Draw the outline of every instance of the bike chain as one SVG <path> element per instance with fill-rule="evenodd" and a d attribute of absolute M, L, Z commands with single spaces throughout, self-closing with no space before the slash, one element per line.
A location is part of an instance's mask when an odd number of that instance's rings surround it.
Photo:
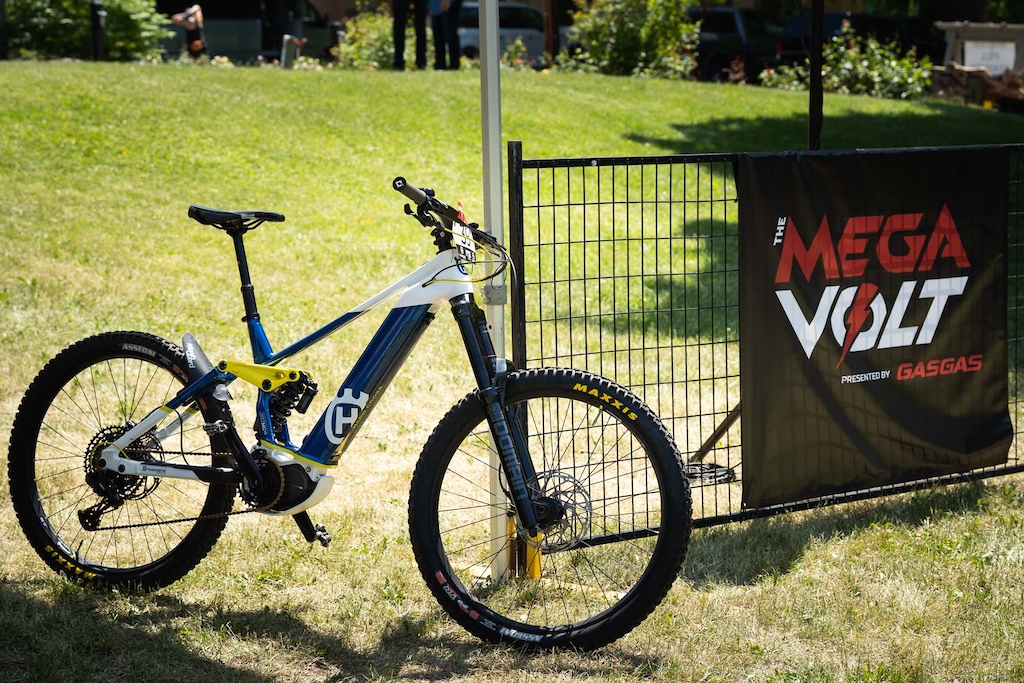
<path fill-rule="evenodd" d="M 283 470 L 272 458 L 266 459 L 277 468 L 279 475 L 279 488 L 273 499 L 265 505 L 246 509 L 167 520 L 102 527 L 96 529 L 95 531 L 104 531 L 130 529 L 173 524 L 187 522 L 201 521 L 250 513 L 263 512 L 279 502 L 284 492 L 285 481 Z M 200 453 L 188 453 L 181 451 L 164 451 L 159 452 L 165 455 L 179 455 L 187 462 L 186 456 L 208 456 L 227 458 L 232 458 L 233 454 L 220 452 Z M 147 450 L 125 449 L 122 452 L 129 456 L 133 453 L 151 455 L 152 451 Z"/>

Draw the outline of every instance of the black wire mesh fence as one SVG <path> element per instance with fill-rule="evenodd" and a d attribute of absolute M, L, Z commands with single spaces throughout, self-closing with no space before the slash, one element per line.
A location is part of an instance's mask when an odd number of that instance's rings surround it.
<path fill-rule="evenodd" d="M 1024 362 L 1024 292 L 1019 286 L 1024 262 L 1024 192 L 1021 188 L 1024 146 L 1012 147 L 1008 229 L 1010 414 L 1016 429 L 1007 464 L 956 475 L 847 493 L 762 508 L 745 508 L 741 501 L 743 469 L 740 433 L 738 200 L 734 174 L 735 154 L 523 160 L 520 142 L 509 143 L 510 249 L 518 276 L 511 291 L 513 360 L 517 367 L 564 365 L 591 370 L 630 387 L 660 415 L 685 456 L 693 493 L 695 526 L 705 526 L 839 502 L 879 496 L 930 485 L 1024 471 L 1019 434 L 1024 380 L 1017 371 Z M 752 396 L 743 400 L 772 400 L 771 396 Z"/>

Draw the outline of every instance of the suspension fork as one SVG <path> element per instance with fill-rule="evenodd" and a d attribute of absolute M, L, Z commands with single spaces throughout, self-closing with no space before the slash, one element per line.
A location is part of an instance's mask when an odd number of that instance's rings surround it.
<path fill-rule="evenodd" d="M 523 423 L 504 406 L 507 365 L 505 359 L 496 356 L 483 312 L 476 304 L 471 293 L 451 299 L 452 311 L 462 335 L 484 407 L 487 420 L 521 526 L 534 537 L 539 528 L 538 516 L 526 482 L 536 479 L 536 472 L 529 456 Z"/>

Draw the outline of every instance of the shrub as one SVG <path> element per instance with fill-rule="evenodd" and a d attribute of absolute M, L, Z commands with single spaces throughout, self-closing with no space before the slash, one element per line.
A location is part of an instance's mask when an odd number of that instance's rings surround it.
<path fill-rule="evenodd" d="M 601 73 L 624 75 L 645 75 L 674 78 L 687 77 L 696 64 L 693 57 L 697 34 L 696 28 L 690 21 L 687 11 L 695 2 L 691 0 L 593 0 L 580 7 L 575 23 L 587 52 L 580 52 L 570 59 L 589 62 Z"/>
<path fill-rule="evenodd" d="M 23 57 L 91 59 L 92 55 L 92 31 L 90 3 L 85 0 L 7 0 L 9 47 L 16 54 Z M 167 16 L 157 13 L 153 0 L 105 0 L 103 9 L 107 12 L 106 25 L 105 48 L 108 59 L 123 61 L 149 58 L 162 52 L 158 41 L 173 34 L 165 28 L 170 24 Z"/>
<path fill-rule="evenodd" d="M 376 11 L 358 13 L 346 22 L 344 39 L 340 45 L 332 50 L 339 67 L 365 70 L 390 69 L 394 61 L 393 24 L 393 16 L 389 10 L 390 3 L 383 3 Z M 405 64 L 414 64 L 415 37 L 411 22 L 406 28 L 405 53 Z M 433 47 L 431 31 L 427 31 L 427 49 L 428 61 L 433 55 Z"/>
<path fill-rule="evenodd" d="M 918 61 L 914 47 L 901 56 L 895 43 L 884 45 L 874 39 L 857 36 L 852 29 L 847 29 L 842 36 L 835 37 L 824 46 L 822 68 L 822 90 L 896 99 L 910 99 L 924 95 L 929 91 L 931 62 L 927 55 Z M 801 66 L 782 66 L 775 69 L 766 69 L 759 77 L 763 85 L 791 90 L 807 90 L 809 82 L 809 71 L 806 63 Z"/>
<path fill-rule="evenodd" d="M 525 45 L 518 36 L 513 42 L 508 45 L 500 60 L 500 65 L 501 69 L 511 71 L 529 71 L 534 69 L 534 61 L 526 59 L 527 49 Z"/>

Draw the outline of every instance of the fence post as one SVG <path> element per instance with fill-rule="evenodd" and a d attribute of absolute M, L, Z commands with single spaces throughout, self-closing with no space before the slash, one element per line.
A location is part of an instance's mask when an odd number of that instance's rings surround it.
<path fill-rule="evenodd" d="M 809 95 L 809 126 L 808 149 L 812 151 L 820 150 L 823 122 L 822 66 L 823 58 L 822 52 L 823 48 L 823 0 L 812 0 L 812 20 L 810 29 L 810 51 L 809 68 L 810 72 Z"/>
<path fill-rule="evenodd" d="M 513 288 L 510 293 L 512 361 L 516 368 L 526 368 L 526 353 L 524 253 L 524 217 L 522 183 L 522 141 L 509 140 L 507 147 L 509 222 L 509 251 L 513 266 L 513 272 L 519 275 L 512 280 Z"/>
<path fill-rule="evenodd" d="M 333 63 L 338 64 L 340 55 L 337 50 L 344 41 L 345 36 L 343 22 L 336 20 L 329 22 L 329 53 Z"/>
<path fill-rule="evenodd" d="M 280 67 L 283 69 L 292 69 L 296 56 L 296 38 L 289 34 L 284 34 L 282 40 L 282 48 L 280 58 Z"/>

